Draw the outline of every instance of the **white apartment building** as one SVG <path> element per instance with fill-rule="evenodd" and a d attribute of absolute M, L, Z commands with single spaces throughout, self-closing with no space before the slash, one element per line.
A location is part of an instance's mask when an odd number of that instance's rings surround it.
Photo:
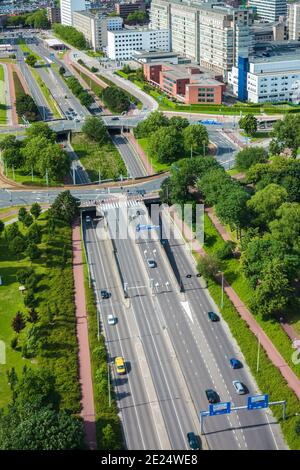
<path fill-rule="evenodd" d="M 273 22 L 278 20 L 280 16 L 286 16 L 287 12 L 287 0 L 248 0 L 248 6 L 255 8 L 256 11 L 259 17 L 268 21 Z"/>
<path fill-rule="evenodd" d="M 288 7 L 288 24 L 289 40 L 294 40 L 299 41 L 300 39 L 300 2 L 296 2 L 298 3 L 289 4 Z"/>
<path fill-rule="evenodd" d="M 123 25 L 123 19 L 119 17 L 112 17 L 106 16 L 102 14 L 94 14 L 89 11 L 77 11 L 73 13 L 73 25 L 78 31 L 82 32 L 89 44 L 91 48 L 95 50 L 104 49 L 107 45 L 107 31 L 113 31 L 122 29 Z"/>
<path fill-rule="evenodd" d="M 173 51 L 185 56 L 205 67 L 223 75 L 226 80 L 228 72 L 237 61 L 240 54 L 251 53 L 253 38 L 251 27 L 253 23 L 253 16 L 251 10 L 230 7 L 224 3 L 215 1 L 206 2 L 185 0 L 152 0 L 150 14 L 150 24 L 153 29 L 170 28 L 171 34 L 171 46 Z"/>
<path fill-rule="evenodd" d="M 73 24 L 73 20 L 72 16 L 74 11 L 85 10 L 86 6 L 86 1 L 84 0 L 60 0 L 60 4 L 61 22 L 62 25 L 72 26 Z"/>
<path fill-rule="evenodd" d="M 170 33 L 168 29 L 157 30 L 145 29 L 137 29 L 134 28 L 130 29 L 125 29 L 117 31 L 108 31 L 107 36 L 108 39 L 107 44 L 107 54 L 110 59 L 119 61 L 131 59 L 134 51 L 144 50 L 149 52 L 158 50 L 168 52 L 170 51 Z"/>
<path fill-rule="evenodd" d="M 274 56 L 276 57 L 251 59 L 249 63 L 249 70 L 247 74 L 246 86 L 247 86 L 248 101 L 253 103 L 276 102 L 281 102 L 286 101 L 300 103 L 300 51 L 290 55 Z M 239 71 L 237 67 L 233 67 L 232 71 L 229 75 L 229 80 L 233 87 L 234 94 L 238 95 Z"/>

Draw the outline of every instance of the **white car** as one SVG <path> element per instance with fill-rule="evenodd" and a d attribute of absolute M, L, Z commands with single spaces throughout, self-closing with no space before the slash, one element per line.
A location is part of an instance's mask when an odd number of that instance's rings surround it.
<path fill-rule="evenodd" d="M 156 266 L 156 261 L 152 259 L 147 259 L 147 263 L 149 268 L 155 268 Z"/>
<path fill-rule="evenodd" d="M 109 314 L 107 317 L 108 326 L 109 325 L 115 325 L 117 319 L 116 318 L 113 314 Z"/>
<path fill-rule="evenodd" d="M 246 392 L 245 386 L 242 384 L 243 383 L 237 380 L 234 380 L 232 383 L 234 387 L 236 392 L 240 395 L 245 394 Z"/>

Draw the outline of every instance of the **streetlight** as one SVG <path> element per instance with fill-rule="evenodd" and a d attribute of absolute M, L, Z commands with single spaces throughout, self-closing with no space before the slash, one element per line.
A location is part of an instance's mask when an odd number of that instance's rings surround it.
<path fill-rule="evenodd" d="M 220 271 L 217 272 L 220 273 L 222 277 L 222 282 L 221 280 L 222 284 L 221 297 L 221 310 L 223 309 L 224 303 L 224 272 Z"/>
<path fill-rule="evenodd" d="M 256 334 L 258 341 L 257 357 L 257 365 L 256 370 L 258 374 L 259 368 L 260 352 L 260 337 L 259 333 Z"/>

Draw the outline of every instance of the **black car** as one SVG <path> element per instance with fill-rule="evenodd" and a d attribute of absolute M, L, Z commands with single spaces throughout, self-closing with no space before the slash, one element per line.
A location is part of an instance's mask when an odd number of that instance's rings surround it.
<path fill-rule="evenodd" d="M 187 437 L 189 445 L 189 447 L 193 450 L 200 450 L 199 440 L 197 436 L 193 433 L 195 432 L 189 432 L 188 434 L 187 432 Z"/>
<path fill-rule="evenodd" d="M 110 297 L 110 293 L 106 290 L 101 290 L 100 295 L 101 293 L 101 298 L 104 299 L 108 299 Z"/>
<path fill-rule="evenodd" d="M 219 396 L 216 391 L 215 391 L 211 389 L 207 389 L 206 391 L 205 389 L 205 393 L 209 403 L 218 403 L 220 400 Z"/>
<path fill-rule="evenodd" d="M 219 321 L 219 316 L 214 312 L 210 311 L 209 313 L 208 311 L 208 316 L 210 320 L 214 322 Z"/>

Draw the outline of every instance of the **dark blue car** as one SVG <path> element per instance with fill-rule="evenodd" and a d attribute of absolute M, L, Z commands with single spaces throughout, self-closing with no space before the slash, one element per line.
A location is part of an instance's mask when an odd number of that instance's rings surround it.
<path fill-rule="evenodd" d="M 241 363 L 238 359 L 234 358 L 231 358 L 230 360 L 230 364 L 232 368 L 233 369 L 237 369 L 241 368 L 242 364 Z"/>

